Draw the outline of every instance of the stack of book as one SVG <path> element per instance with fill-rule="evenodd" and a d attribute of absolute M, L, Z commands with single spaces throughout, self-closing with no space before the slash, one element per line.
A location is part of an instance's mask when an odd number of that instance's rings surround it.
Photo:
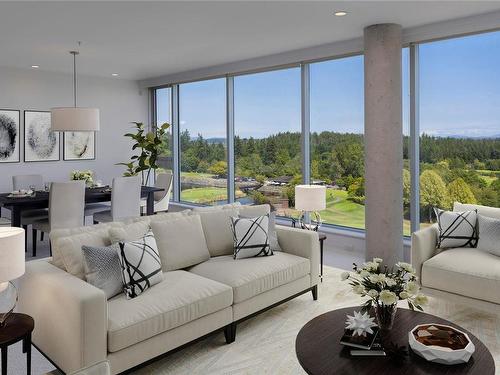
<path fill-rule="evenodd" d="M 364 336 L 353 335 L 353 331 L 346 329 L 340 341 L 341 344 L 346 346 L 350 348 L 350 356 L 385 356 L 386 354 L 381 341 L 378 329 L 377 327 L 373 327 L 373 334 L 368 334 Z"/>

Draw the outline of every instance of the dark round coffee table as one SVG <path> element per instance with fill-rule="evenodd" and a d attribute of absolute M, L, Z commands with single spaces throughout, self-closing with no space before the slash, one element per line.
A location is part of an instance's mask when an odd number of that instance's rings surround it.
<path fill-rule="evenodd" d="M 352 315 L 353 311 L 359 311 L 360 307 L 350 307 L 325 313 L 311 320 L 300 330 L 296 339 L 296 352 L 298 360 L 305 371 L 310 375 L 335 374 L 350 374 L 359 375 L 366 374 L 405 375 L 416 374 L 420 375 L 437 374 L 464 374 L 495 375 L 495 364 L 491 354 L 484 344 L 468 331 L 448 321 L 429 314 L 403 309 L 398 309 L 393 328 L 383 339 L 407 347 L 410 353 L 407 359 L 399 363 L 389 356 L 383 357 L 350 357 L 349 350 L 339 343 L 344 331 L 346 315 Z M 475 351 L 468 363 L 455 365 L 445 365 L 429 362 L 412 352 L 408 345 L 408 332 L 417 325 L 430 322 L 453 326 L 468 334 L 475 346 Z"/>

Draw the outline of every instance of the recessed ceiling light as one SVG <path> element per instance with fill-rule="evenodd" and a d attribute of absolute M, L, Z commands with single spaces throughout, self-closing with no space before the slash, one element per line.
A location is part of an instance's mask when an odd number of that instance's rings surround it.
<path fill-rule="evenodd" d="M 35 69 L 39 68 L 39 65 L 32 65 L 31 67 Z"/>
<path fill-rule="evenodd" d="M 111 75 L 115 77 L 119 75 L 118 73 L 112 73 Z"/>
<path fill-rule="evenodd" d="M 348 13 L 345 11 L 336 11 L 335 10 L 334 15 L 338 17 L 346 16 Z"/>

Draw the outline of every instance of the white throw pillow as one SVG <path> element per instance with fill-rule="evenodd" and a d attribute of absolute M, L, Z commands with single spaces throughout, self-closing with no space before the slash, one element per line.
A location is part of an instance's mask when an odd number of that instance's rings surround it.
<path fill-rule="evenodd" d="M 253 218 L 240 218 L 232 217 L 232 228 L 234 239 L 234 259 L 239 259 L 253 257 L 274 255 L 269 246 L 268 232 L 269 224 L 269 214 Z"/>
<path fill-rule="evenodd" d="M 138 296 L 143 292 L 152 286 L 162 281 L 163 277 L 160 258 L 156 242 L 152 230 L 141 239 L 137 241 L 119 243 L 120 248 L 118 253 L 121 267 L 125 294 L 128 299 L 134 298 Z"/>
<path fill-rule="evenodd" d="M 500 219 L 492 218 L 478 214 L 478 222 L 479 240 L 477 245 L 477 249 L 487 252 L 500 257 Z"/>
<path fill-rule="evenodd" d="M 157 243 L 162 264 L 162 268 L 164 272 L 181 269 L 198 264 L 211 258 L 207 246 L 199 214 L 180 218 L 173 220 L 152 222 L 151 227 L 155 236 Z"/>
<path fill-rule="evenodd" d="M 439 232 L 437 248 L 444 248 L 476 247 L 478 238 L 477 225 L 477 210 L 458 212 L 445 211 L 437 208 L 434 208 L 437 219 L 439 230 Z"/>

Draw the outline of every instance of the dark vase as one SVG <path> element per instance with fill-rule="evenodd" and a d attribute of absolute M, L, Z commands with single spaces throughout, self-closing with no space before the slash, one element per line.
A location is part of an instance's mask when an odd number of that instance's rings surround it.
<path fill-rule="evenodd" d="M 376 320 L 381 331 L 386 331 L 392 329 L 397 310 L 397 304 L 389 305 L 384 305 L 379 302 L 375 306 L 375 312 Z"/>

